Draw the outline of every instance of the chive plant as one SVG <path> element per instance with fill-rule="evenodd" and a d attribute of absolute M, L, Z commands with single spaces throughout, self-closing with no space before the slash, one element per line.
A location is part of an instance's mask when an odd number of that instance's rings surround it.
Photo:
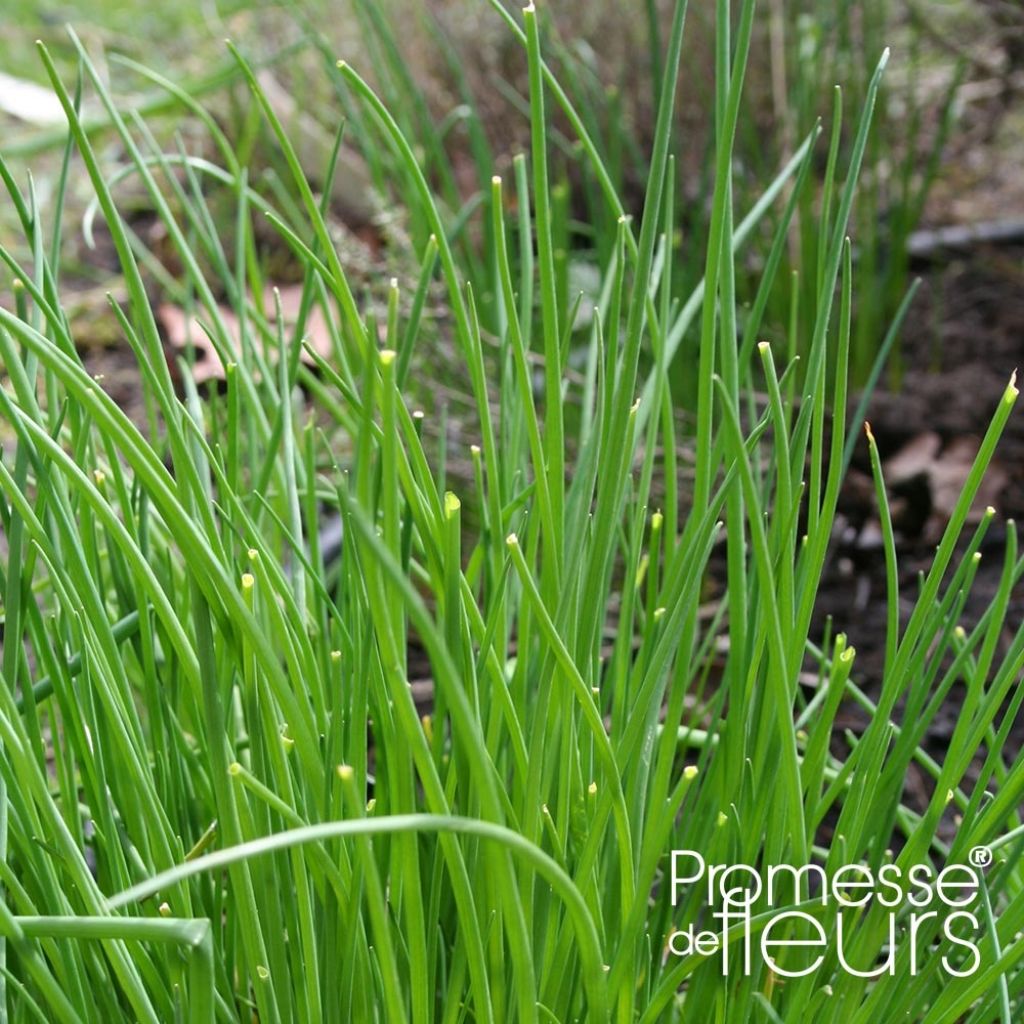
<path fill-rule="evenodd" d="M 248 61 L 231 48 L 292 178 L 273 201 L 256 188 L 223 131 L 182 88 L 153 77 L 207 124 L 216 158 L 161 148 L 142 118 L 120 108 L 79 41 L 80 85 L 70 91 L 43 47 L 39 53 L 70 124 L 65 167 L 84 165 L 120 264 L 129 301 L 112 307 L 135 360 L 149 422 L 133 423 L 83 367 L 62 295 L 63 188 L 49 205 L 0 162 L 31 260 L 1 250 L 15 300 L 0 312 L 6 447 L 1 461 L 4 619 L 0 716 L 0 1012 L 11 1021 L 822 1021 L 1013 1021 L 1021 1010 L 1021 756 L 1010 740 L 1023 693 L 1024 628 L 1007 634 L 1008 598 L 1024 570 L 1010 522 L 999 588 L 974 626 L 960 624 L 992 512 L 967 536 L 968 512 L 1018 392 L 1010 382 L 930 568 L 913 595 L 902 593 L 878 452 L 869 434 L 886 554 L 889 616 L 882 692 L 866 693 L 844 634 L 822 637 L 811 627 L 851 439 L 862 423 L 845 419 L 854 291 L 848 226 L 885 56 L 870 79 L 847 164 L 831 145 L 803 363 L 758 340 L 769 293 L 819 145 L 817 127 L 748 209 L 735 202 L 731 167 L 756 12 L 718 0 L 713 194 L 700 285 L 683 292 L 667 256 L 678 215 L 671 133 L 687 4 L 676 3 L 660 64 L 659 108 L 642 218 L 632 221 L 571 93 L 546 65 L 535 7 L 514 18 L 494 0 L 528 66 L 531 152 L 460 210 L 440 152 L 415 146 L 407 80 L 378 93 L 355 65 L 331 68 L 357 141 L 408 213 L 420 269 L 391 283 L 383 318 L 357 295 L 333 241 L 328 207 L 306 175 L 330 182 L 335 167 L 304 169 Z M 680 862 L 871 872 L 974 863 L 982 846 L 993 858 L 968 894 L 980 933 L 970 949 L 932 913 L 909 925 L 916 903 L 836 905 L 801 877 L 781 897 L 758 892 L 721 941 L 735 957 L 764 934 L 793 943 L 820 927 L 822 955 L 785 977 L 764 958 L 726 972 L 721 949 L 680 949 L 680 936 L 710 919 L 704 888 L 680 883 Z M 147 283 L 157 263 L 118 206 L 117 183 L 129 173 L 143 186 L 183 269 L 176 291 L 227 368 L 225 389 L 202 394 L 183 363 L 178 386 L 165 357 Z M 569 367 L 580 305 L 564 281 L 564 203 L 549 163 L 552 110 L 570 126 L 604 203 L 599 299 L 584 321 L 585 371 Z M 428 330 L 447 333 L 470 384 L 472 474 L 453 475 L 413 403 Z M 272 225 L 304 274 L 304 299 L 297 324 L 273 315 L 254 233 L 259 219 Z M 78 112 L 84 91 L 97 94 L 130 167 L 111 175 Z M 777 222 L 754 293 L 740 295 L 736 264 L 769 209 Z M 953 693 L 963 704 L 943 762 L 924 752 L 928 727 Z M 670 379 L 681 368 L 697 397 L 693 431 L 680 429 Z M 413 646 L 428 658 L 433 700 L 424 716 L 409 687 Z M 207 197 L 228 189 L 236 227 L 226 248 Z M 330 358 L 305 343 L 305 323 L 317 308 L 330 328 Z M 910 806 L 903 787 L 912 765 L 932 781 L 928 807 Z M 331 514 L 342 520 L 341 553 L 326 559 L 319 526 Z M 868 712 L 858 736 L 836 724 L 844 701 Z M 440 290 L 447 308 L 441 325 L 426 322 L 426 295 Z M 714 607 L 703 602 L 713 558 L 724 592 Z M 358 4 L 369 34 L 388 28 L 373 5 Z M 699 359 L 677 367 L 682 339 L 699 338 Z M 470 221 L 485 249 L 465 243 Z"/>

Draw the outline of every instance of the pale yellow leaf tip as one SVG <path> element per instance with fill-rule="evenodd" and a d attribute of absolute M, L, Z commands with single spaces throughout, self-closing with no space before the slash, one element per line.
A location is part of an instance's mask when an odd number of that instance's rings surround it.
<path fill-rule="evenodd" d="M 336 769 L 336 773 L 339 779 L 344 782 L 347 782 L 353 779 L 354 775 L 353 768 L 347 764 L 339 764 Z"/>
<path fill-rule="evenodd" d="M 506 539 L 506 543 L 509 548 L 518 547 L 518 543 L 519 544 L 517 535 L 514 533 L 510 533 Z"/>
<path fill-rule="evenodd" d="M 382 366 L 387 367 L 393 364 L 396 358 L 396 351 L 389 349 L 385 349 L 380 352 L 380 361 Z"/>
<path fill-rule="evenodd" d="M 241 585 L 244 590 L 250 590 L 254 585 L 254 576 L 250 573 L 244 573 L 241 578 Z"/>
<path fill-rule="evenodd" d="M 683 770 L 683 776 L 686 781 L 691 781 L 697 777 L 699 770 L 697 766 L 693 765 L 687 765 Z"/>

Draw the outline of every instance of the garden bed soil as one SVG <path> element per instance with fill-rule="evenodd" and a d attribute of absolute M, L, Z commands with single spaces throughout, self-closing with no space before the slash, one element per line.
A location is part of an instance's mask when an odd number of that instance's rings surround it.
<path fill-rule="evenodd" d="M 1013 371 L 1024 368 L 1024 247 L 994 245 L 977 249 L 924 269 L 923 283 L 902 333 L 900 390 L 878 389 L 871 400 L 867 416 L 891 476 L 899 478 L 901 466 L 910 473 L 896 485 L 888 481 L 896 521 L 902 624 L 912 611 L 920 573 L 928 571 L 947 516 L 951 487 L 957 492 Z M 844 631 L 857 650 L 855 676 L 869 694 L 878 695 L 883 673 L 887 608 L 885 566 L 865 440 L 861 438 L 840 503 L 840 523 L 821 587 L 816 613 L 820 630 L 831 615 L 834 631 Z M 965 610 L 965 628 L 975 623 L 995 595 L 1003 569 L 1007 519 L 1024 520 L 1024 409 L 1017 407 L 1006 426 L 980 502 L 997 510 L 981 549 L 982 558 Z M 926 751 L 941 763 L 958 718 L 962 690 L 955 688 L 927 734 Z M 1000 647 L 1005 650 L 1024 617 L 1024 587 L 1013 592 Z M 848 704 L 841 709 L 838 724 L 860 734 L 867 723 L 861 708 Z M 930 796 L 931 779 L 908 779 L 908 794 L 918 806 Z M 1024 724 L 1017 723 L 1007 753 L 1013 755 L 1024 743 Z M 974 531 L 967 527 L 961 549 Z"/>

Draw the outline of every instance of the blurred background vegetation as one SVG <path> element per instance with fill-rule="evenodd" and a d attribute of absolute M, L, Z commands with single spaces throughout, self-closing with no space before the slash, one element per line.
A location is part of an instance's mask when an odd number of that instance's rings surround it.
<path fill-rule="evenodd" d="M 69 3 L 10 0 L 0 14 L 3 150 L 14 166 L 31 165 L 35 188 L 44 198 L 54 187 L 63 162 L 63 119 L 30 84 L 45 81 L 33 42 L 43 40 L 71 83 L 77 74 L 68 23 L 106 73 L 118 101 L 146 115 L 160 146 L 216 160 L 210 132 L 173 92 L 181 89 L 208 108 L 256 185 L 289 202 L 278 154 L 222 42 L 228 36 L 256 63 L 311 176 L 327 167 L 342 115 L 345 135 L 331 199 L 340 248 L 369 302 L 391 275 L 415 274 L 427 227 L 406 214 L 402 173 L 371 135 L 339 83 L 333 60 L 344 57 L 370 77 L 412 138 L 471 268 L 486 250 L 484 218 L 475 215 L 492 173 L 514 175 L 513 157 L 529 148 L 524 54 L 490 0 L 304 0 L 283 4 L 196 0 L 157 5 L 111 0 Z M 916 270 L 948 245 L 930 229 L 1001 222 L 1008 233 L 1024 216 L 1023 134 L 1019 97 L 1024 71 L 1024 21 L 1019 4 L 1000 0 L 767 0 L 760 7 L 733 170 L 737 223 L 820 120 L 823 124 L 810 171 L 819 180 L 799 200 L 809 208 L 827 187 L 826 166 L 834 119 L 842 117 L 838 146 L 847 146 L 870 72 L 886 45 L 892 53 L 853 220 L 856 258 L 854 376 L 867 380 Z M 541 7 L 545 52 L 571 91 L 628 213 L 639 214 L 670 4 L 665 0 L 548 0 Z M 691 0 L 676 146 L 677 224 L 670 255 L 681 294 L 700 277 L 713 155 L 714 3 Z M 596 270 L 615 241 L 613 216 L 567 125 L 555 114 L 557 148 L 553 158 L 560 289 L 581 298 L 580 329 L 600 286 Z M 68 242 L 64 285 L 79 292 L 77 338 L 103 370 L 119 371 L 117 331 L 103 296 L 118 289 L 118 271 L 98 228 Z M 822 256 L 810 208 L 796 217 L 762 330 L 783 349 L 798 352 L 814 317 L 815 270 Z M 175 266 L 129 177 L 117 187 L 123 202 L 134 211 L 137 239 L 155 288 L 175 303 Z M 749 302 L 782 206 L 779 201 L 738 264 L 738 294 Z M 294 279 L 289 254 L 267 245 L 265 275 L 277 284 Z M 686 359 L 696 341 L 683 338 L 678 399 L 688 405 Z M 895 345 L 888 382 L 897 385 L 908 359 Z M 104 113 L 87 94 L 82 101 L 102 140 Z M 16 240 L 9 210 L 0 211 L 0 232 L 6 244 Z M 121 158 L 111 134 L 106 154 L 115 175 Z M 481 303 L 486 319 L 488 272 L 480 267 Z M 87 188 L 70 192 L 85 212 Z M 224 239 L 234 230 L 225 201 Z"/>

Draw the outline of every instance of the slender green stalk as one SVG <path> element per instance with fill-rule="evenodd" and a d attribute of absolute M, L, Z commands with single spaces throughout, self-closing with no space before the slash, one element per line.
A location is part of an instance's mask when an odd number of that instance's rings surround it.
<path fill-rule="evenodd" d="M 884 668 L 874 681 L 850 644 L 860 613 L 840 605 L 819 622 L 846 478 L 867 405 L 846 416 L 851 380 L 877 385 L 912 300 L 901 261 L 877 278 L 887 124 L 872 128 L 885 62 L 851 64 L 842 95 L 828 78 L 862 37 L 877 58 L 888 5 L 817 5 L 781 35 L 782 0 L 764 17 L 753 1 L 716 3 L 706 172 L 690 180 L 694 132 L 680 104 L 703 87 L 686 69 L 687 3 L 646 4 L 644 86 L 657 114 L 632 119 L 630 93 L 563 36 L 556 10 L 481 5 L 480 18 L 506 34 L 525 94 L 509 103 L 531 152 L 506 154 L 488 119 L 512 84 L 480 96 L 440 13 L 358 2 L 359 70 L 337 59 L 311 13 L 287 76 L 302 116 L 294 125 L 241 42 L 215 77 L 192 82 L 121 63 L 165 97 L 129 112 L 76 36 L 79 79 L 71 89 L 44 48 L 43 66 L 69 123 L 53 198 L 0 159 L 14 237 L 0 240 L 12 301 L 0 307 L 0 533 L 0 745 L 0 1019 L 15 1021 L 240 1021 L 725 1022 L 1015 1021 L 1024 1009 L 1024 756 L 1015 745 L 1024 698 L 1024 629 L 1011 621 L 1024 566 L 1015 528 L 973 508 L 1018 394 L 1008 385 L 926 573 L 908 585 L 881 445 L 867 430 L 885 572 Z M 142 417 L 132 418 L 85 367 L 73 294 L 71 214 L 86 191 L 85 237 L 110 240 L 124 286 L 109 315 L 135 365 Z M 355 146 L 384 210 L 362 261 L 333 204 Z M 743 101 L 766 27 L 778 49 L 776 112 L 793 114 L 779 146 Z M 440 114 L 406 47 L 426 21 L 460 106 Z M 946 868 L 979 871 L 959 907 L 909 899 Z M 904 239 L 927 186 L 900 162 L 892 232 Z M 237 77 L 254 99 L 238 124 L 204 102 L 211 82 Z M 722 897 L 774 867 L 783 881 L 752 893 L 747 913 L 716 919 Z M 159 305 L 174 304 L 190 325 L 187 349 L 167 359 Z M 330 125 L 321 167 L 306 167 L 298 135 L 317 117 Z M 873 878 L 861 908 L 831 897 L 840 871 Z M 150 116 L 171 109 L 190 120 L 176 138 Z M 857 296 L 897 310 L 887 334 Z M 223 365 L 223 385 L 201 382 L 202 353 Z M 931 741 L 943 721 L 954 722 L 941 757 Z M 99 146 L 93 102 L 117 147 Z M 840 96 L 861 110 L 847 138 Z M 279 273 L 282 261 L 297 289 L 294 315 Z M 981 559 L 1002 549 L 991 588 Z M 826 152 L 818 118 L 832 111 Z"/>

